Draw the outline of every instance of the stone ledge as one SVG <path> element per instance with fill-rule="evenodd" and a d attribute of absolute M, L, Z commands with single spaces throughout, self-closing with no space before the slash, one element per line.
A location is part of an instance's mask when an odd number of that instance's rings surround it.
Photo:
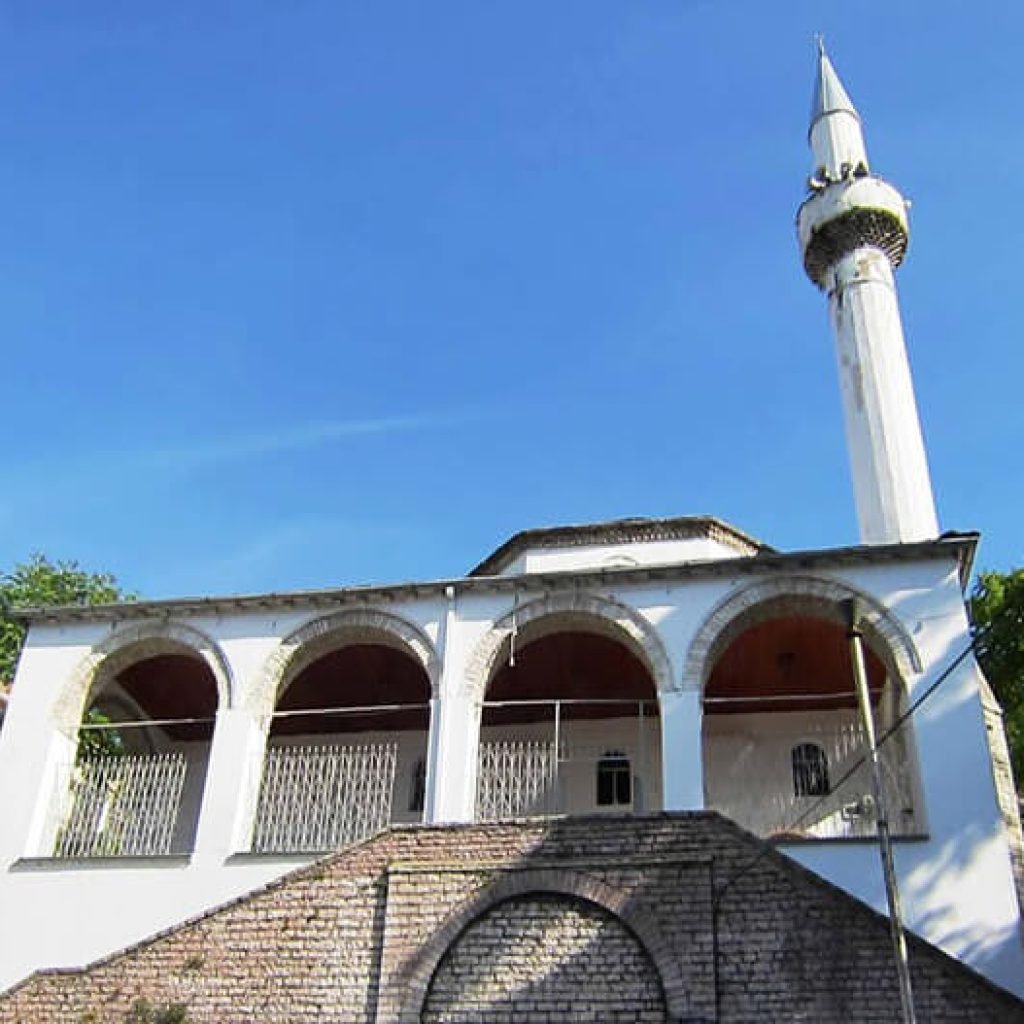
<path fill-rule="evenodd" d="M 339 852 L 339 848 L 336 847 L 317 851 L 238 851 L 225 858 L 224 864 L 265 863 L 272 861 L 278 861 L 299 866 L 319 860 L 329 855 Z"/>
<path fill-rule="evenodd" d="M 564 857 L 532 858 L 519 862 L 488 860 L 461 861 L 451 860 L 417 864 L 406 861 L 396 861 L 389 864 L 387 870 L 389 874 L 476 873 L 509 873 L 549 869 L 582 870 L 601 870 L 665 866 L 700 867 L 712 864 L 714 856 L 641 855 L 617 856 L 611 866 L 607 857 Z"/>
<path fill-rule="evenodd" d="M 191 862 L 192 854 L 168 854 L 164 855 L 137 855 L 81 857 L 25 857 L 17 859 L 8 869 L 13 872 L 41 872 L 80 871 L 84 869 L 112 870 L 121 869 L 159 869 L 187 867 Z"/>

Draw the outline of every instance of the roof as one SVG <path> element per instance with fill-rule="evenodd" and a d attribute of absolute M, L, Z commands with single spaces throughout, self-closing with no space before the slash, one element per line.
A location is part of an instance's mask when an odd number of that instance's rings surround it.
<path fill-rule="evenodd" d="M 810 116 L 811 128 L 818 119 L 830 113 L 841 112 L 848 113 L 859 119 L 859 115 L 835 70 L 823 46 L 819 40 L 818 66 L 815 79 Z"/>
<path fill-rule="evenodd" d="M 498 575 L 526 549 L 537 548 L 588 546 L 603 543 L 625 543 L 657 540 L 706 539 L 717 541 L 735 549 L 738 554 L 747 556 L 774 550 L 718 517 L 699 515 L 664 518 L 628 518 L 589 524 L 535 528 L 517 532 L 470 571 L 469 577 Z"/>
<path fill-rule="evenodd" d="M 958 564 L 961 584 L 965 588 L 972 570 L 979 534 L 948 532 L 935 540 L 889 545 L 862 545 L 781 553 L 765 547 L 748 556 L 684 563 L 591 569 L 503 576 L 478 574 L 465 577 L 384 585 L 366 585 L 314 590 L 227 596 L 192 597 L 86 606 L 39 607 L 19 609 L 16 616 L 25 623 L 112 622 L 160 617 L 212 615 L 293 607 L 297 608 L 338 607 L 349 604 L 363 605 L 420 598 L 437 598 L 463 591 L 514 591 L 527 585 L 538 588 L 564 586 L 567 579 L 582 585 L 616 585 L 650 581 L 675 581 L 732 576 L 751 576 L 774 571 L 789 571 L 854 564 L 866 565 L 954 558 Z"/>

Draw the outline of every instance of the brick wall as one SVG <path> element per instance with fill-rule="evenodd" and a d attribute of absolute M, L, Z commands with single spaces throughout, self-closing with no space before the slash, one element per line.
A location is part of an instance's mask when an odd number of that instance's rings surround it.
<path fill-rule="evenodd" d="M 623 926 L 620 920 L 601 908 L 573 898 L 540 894 L 507 900 L 474 921 L 446 952 L 429 986 L 422 1016 L 423 1024 L 443 1024 L 454 1021 L 476 1024 L 544 1024 L 565 1020 L 576 1007 L 575 1021 L 608 1024 L 662 1024 L 666 1019 L 665 1002 L 657 972 L 639 941 Z M 580 993 L 586 993 L 586 1006 L 580 1006 Z"/>
<path fill-rule="evenodd" d="M 45 972 L 0 997 L 0 1024 L 114 1024 L 147 1020 L 139 1000 L 146 1000 L 151 1024 L 171 1020 L 178 1006 L 194 1024 L 327 1022 L 514 1021 L 658 1020 L 736 1024 L 753 1021 L 888 1024 L 899 1016 L 886 920 L 713 813 L 692 813 L 633 818 L 583 818 L 473 826 L 395 829 L 226 906 L 80 971 Z M 1024 1022 L 1024 1005 L 933 948 L 915 940 L 911 957 L 920 1022 Z"/>

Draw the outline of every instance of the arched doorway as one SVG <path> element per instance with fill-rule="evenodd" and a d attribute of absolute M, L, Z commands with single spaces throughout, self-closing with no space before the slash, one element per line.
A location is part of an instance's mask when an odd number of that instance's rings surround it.
<path fill-rule="evenodd" d="M 638 938 L 615 915 L 591 902 L 555 893 L 528 893 L 498 904 L 469 924 L 446 951 L 431 979 L 420 1018 L 423 1024 L 466 1024 L 484 1020 L 524 1022 L 543 1020 L 648 1021 L 656 1024 L 667 1020 L 666 1001 L 659 973 Z"/>
<path fill-rule="evenodd" d="M 374 642 L 365 635 L 355 642 L 340 633 L 333 641 L 339 645 L 307 662 L 300 647 L 297 653 L 298 671 L 286 675 L 271 719 L 251 848 L 266 852 L 321 852 L 361 839 L 394 822 L 415 822 L 423 819 L 431 688 L 424 666 L 408 652 L 391 642 Z"/>
<path fill-rule="evenodd" d="M 846 629 L 838 609 L 754 609 L 745 620 L 734 624 L 708 672 L 703 694 L 703 749 L 706 804 L 760 835 L 786 839 L 853 838 L 875 834 L 876 813 Z M 881 746 L 885 798 L 894 833 L 911 834 L 920 830 L 922 821 L 909 723 L 899 724 L 904 704 L 902 683 L 891 667 L 892 660 L 876 638 L 865 646 L 866 673 Z"/>
<path fill-rule="evenodd" d="M 549 620 L 533 620 L 518 640 L 510 640 L 491 675 L 482 705 L 477 787 L 477 820 L 492 820 L 534 814 L 632 812 L 658 809 L 662 806 L 659 707 L 652 673 L 638 652 L 608 629 L 597 628 L 584 617 L 554 616 Z"/>
<path fill-rule="evenodd" d="M 101 663 L 88 690 L 76 738 L 74 762 L 67 777 L 58 784 L 63 799 L 58 809 L 54 853 L 58 857 L 145 856 L 188 853 L 194 844 L 218 700 L 218 685 L 210 666 L 199 653 L 182 644 L 159 644 L 161 653 L 147 654 L 153 643 L 124 648 L 107 664 Z"/>

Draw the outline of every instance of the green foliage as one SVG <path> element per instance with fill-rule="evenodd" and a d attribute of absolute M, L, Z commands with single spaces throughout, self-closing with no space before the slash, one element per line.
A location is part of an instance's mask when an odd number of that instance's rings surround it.
<path fill-rule="evenodd" d="M 153 1006 L 144 998 L 140 998 L 133 1005 L 126 1018 L 126 1024 L 187 1024 L 188 1017 L 186 1004 L 176 1003 L 171 1003 L 164 1006 Z"/>
<path fill-rule="evenodd" d="M 133 599 L 133 595 L 123 593 L 112 575 L 86 572 L 73 561 L 51 562 L 42 554 L 35 554 L 27 562 L 0 576 L 0 685 L 12 682 L 16 664 L 25 635 L 25 628 L 15 617 L 17 610 L 31 606 L 93 605 Z"/>
<path fill-rule="evenodd" d="M 1017 568 L 1007 573 L 987 572 L 980 575 L 970 599 L 970 603 L 977 654 L 986 676 L 1002 707 L 1014 771 L 1019 786 L 1024 780 L 1024 568 Z"/>
<path fill-rule="evenodd" d="M 79 739 L 77 756 L 79 760 L 90 760 L 99 755 L 116 755 L 125 753 L 126 746 L 124 737 L 120 729 L 83 729 L 79 734 Z M 109 725 L 112 721 L 110 715 L 95 705 L 87 710 L 83 718 L 83 726 Z"/>

